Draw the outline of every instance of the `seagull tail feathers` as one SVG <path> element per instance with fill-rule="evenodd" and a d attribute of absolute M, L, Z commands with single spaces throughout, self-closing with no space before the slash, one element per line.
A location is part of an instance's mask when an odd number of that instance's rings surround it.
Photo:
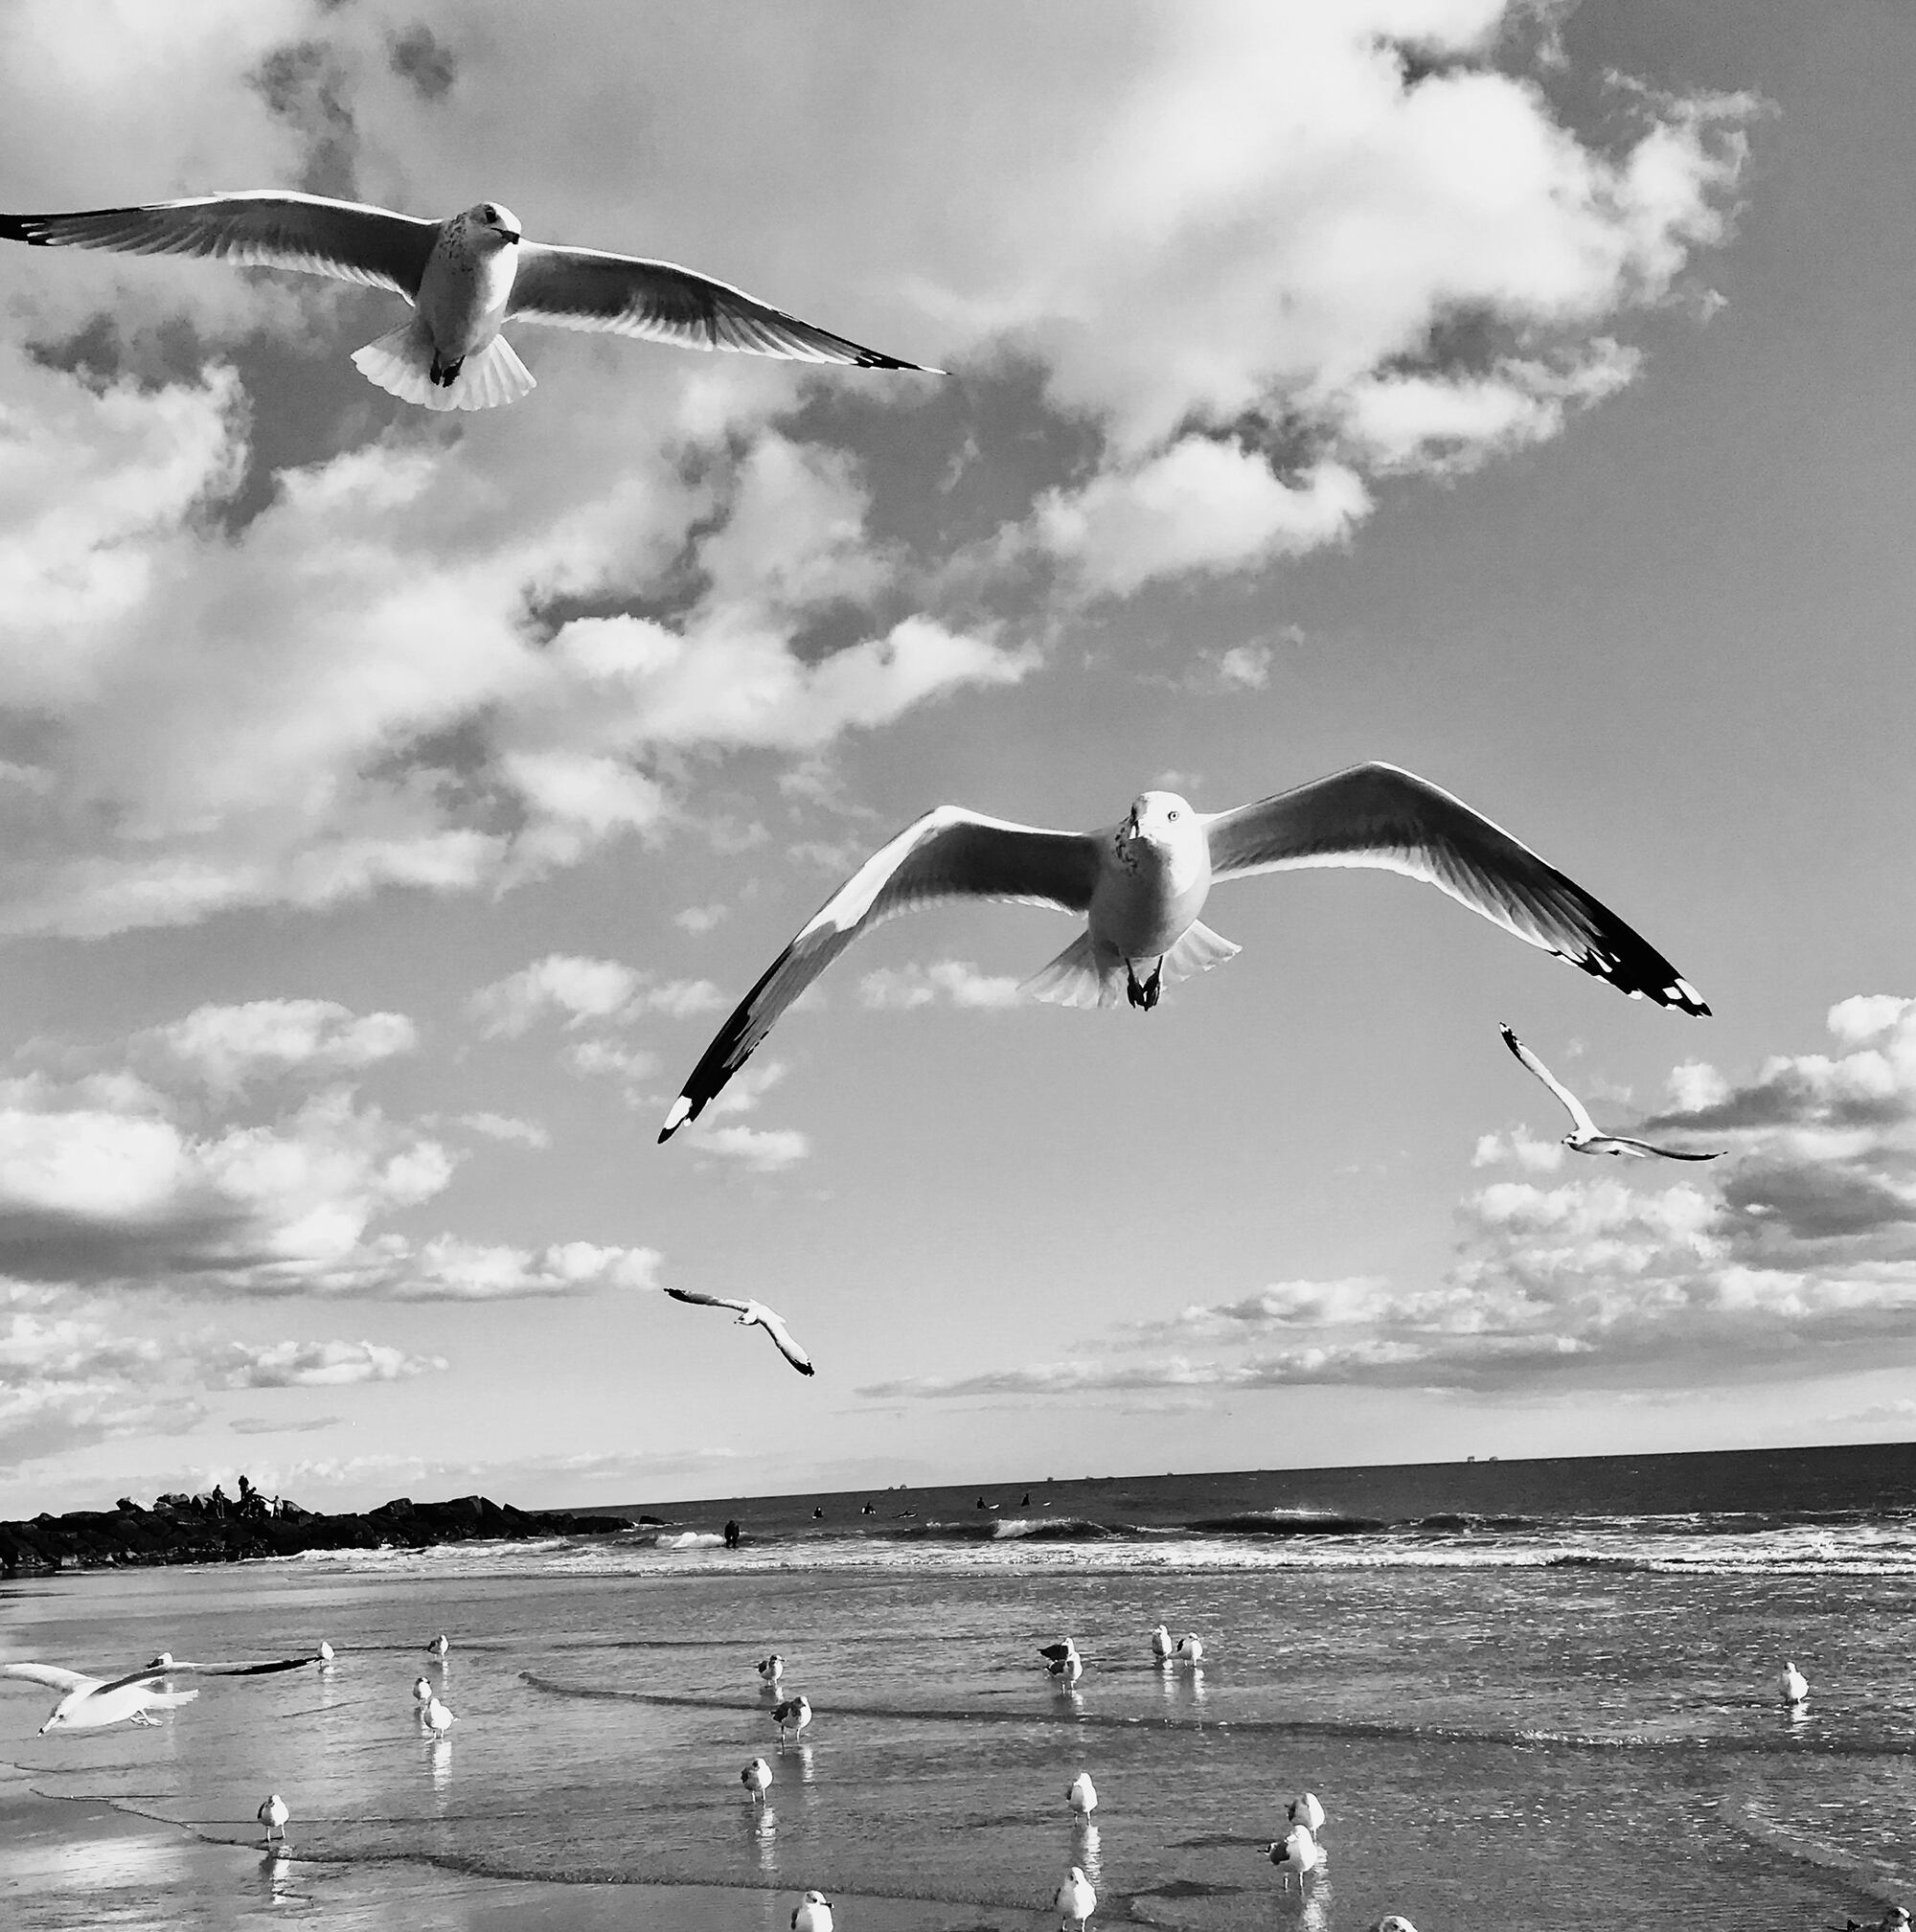
<path fill-rule="evenodd" d="M 423 318 L 416 314 L 405 323 L 357 351 L 351 359 L 371 382 L 404 400 L 437 411 L 476 410 L 496 407 L 517 400 L 536 387 L 536 379 L 501 335 L 466 357 L 452 384 L 442 388 L 431 381 L 433 348 Z"/>
<path fill-rule="evenodd" d="M 1040 970 L 1026 980 L 1020 989 L 1044 1002 L 1082 1008 L 1118 1007 L 1126 998 L 1125 962 L 1112 948 L 1100 948 L 1088 929 Z"/>
<path fill-rule="evenodd" d="M 1164 959 L 1163 971 L 1173 980 L 1181 980 L 1208 970 L 1233 957 L 1242 950 L 1240 946 L 1217 934 L 1199 921 L 1194 921 Z"/>

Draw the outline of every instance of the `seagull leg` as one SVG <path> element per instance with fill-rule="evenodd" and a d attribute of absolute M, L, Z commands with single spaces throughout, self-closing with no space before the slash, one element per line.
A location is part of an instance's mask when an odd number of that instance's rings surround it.
<path fill-rule="evenodd" d="M 1162 960 L 1161 957 L 1149 978 L 1141 983 L 1130 961 L 1127 960 L 1127 992 L 1129 1003 L 1134 1008 L 1149 1011 L 1154 1008 L 1158 1001 L 1161 985 Z"/>
<path fill-rule="evenodd" d="M 1140 1003 L 1146 1011 L 1153 1010 L 1158 1003 L 1160 997 L 1163 961 L 1161 957 L 1142 988 L 1143 997 Z"/>
<path fill-rule="evenodd" d="M 443 361 L 435 350 L 429 372 L 430 380 L 435 386 L 449 387 L 456 381 L 465 358 L 461 357 L 448 363 Z"/>

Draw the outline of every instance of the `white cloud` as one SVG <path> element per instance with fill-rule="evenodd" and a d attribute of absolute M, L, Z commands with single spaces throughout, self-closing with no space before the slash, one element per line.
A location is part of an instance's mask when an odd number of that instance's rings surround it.
<path fill-rule="evenodd" d="M 448 1234 L 422 1240 L 382 1227 L 391 1216 L 432 1200 L 447 1187 L 460 1157 L 422 1125 L 396 1121 L 343 1087 L 311 1095 L 266 1120 L 194 1131 L 175 1117 L 164 1096 L 139 1082 L 97 1074 L 66 1088 L 35 1075 L 0 1085 L 0 1278 L 51 1289 L 164 1289 L 202 1297 L 321 1294 L 395 1300 L 472 1299 L 572 1293 L 649 1282 L 659 1259 L 653 1250 L 562 1242 L 539 1249 L 475 1244 Z M 543 1129 L 505 1116 L 476 1115 L 465 1123 L 491 1136 L 542 1146 Z M 198 1050 L 233 1042 L 218 1027 L 188 1034 Z M 183 1057 L 194 1074 L 225 1063 L 197 1050 Z M 241 1069 L 285 1056 L 240 1054 Z M 240 1037 L 256 1048 L 261 1034 L 246 1027 Z"/>
<path fill-rule="evenodd" d="M 237 1093 L 257 1078 L 294 1073 L 327 1076 L 357 1071 L 385 1058 L 416 1051 L 418 1030 L 407 1016 L 390 1011 L 356 1015 L 335 1002 L 308 999 L 270 999 L 235 1006 L 202 1006 L 179 1021 L 150 1031 L 134 1044 L 150 1046 L 217 1092 Z"/>
<path fill-rule="evenodd" d="M 677 1019 L 718 1010 L 724 1001 L 711 981 L 658 981 L 649 972 L 607 960 L 553 954 L 478 990 L 468 1001 L 468 1010 L 487 1037 L 519 1036 L 548 1014 L 562 1014 L 568 1030 L 596 1022 L 624 1027 L 653 1011 Z"/>
<path fill-rule="evenodd" d="M 730 908 L 719 901 L 707 904 L 684 908 L 673 916 L 673 923 L 693 936 L 701 936 L 714 928 L 729 914 Z"/>
<path fill-rule="evenodd" d="M 800 1130 L 785 1128 L 761 1129 L 734 1124 L 712 1125 L 696 1130 L 691 1136 L 698 1149 L 734 1160 L 759 1172 L 780 1171 L 809 1156 L 810 1139 Z"/>
<path fill-rule="evenodd" d="M 1122 596 L 1155 579 L 1199 570 L 1226 573 L 1319 547 L 1346 534 L 1370 509 L 1369 495 L 1357 473 L 1337 462 L 1316 464 L 1293 485 L 1280 479 L 1263 455 L 1229 442 L 1190 436 L 1130 466 L 1106 470 L 1080 489 L 1048 492 L 1035 509 L 1034 534 L 1045 549 L 1073 565 L 1085 590 Z"/>
<path fill-rule="evenodd" d="M 218 1377 L 222 1386 L 231 1388 L 328 1387 L 407 1379 L 447 1367 L 445 1357 L 414 1355 L 399 1349 L 365 1341 L 300 1342 L 289 1340 L 270 1345 L 229 1343 L 230 1361 Z"/>
<path fill-rule="evenodd" d="M 1001 1009 L 1017 1003 L 1020 981 L 1013 977 L 982 974 L 972 962 L 947 959 L 922 966 L 877 969 L 863 976 L 858 984 L 861 1001 L 870 1009 L 913 1010 L 941 1000 L 957 1008 Z"/>
<path fill-rule="evenodd" d="M 551 1132 L 539 1123 L 489 1111 L 482 1111 L 459 1116 L 456 1124 L 494 1141 L 520 1145 L 535 1150 L 543 1150 L 551 1145 Z"/>

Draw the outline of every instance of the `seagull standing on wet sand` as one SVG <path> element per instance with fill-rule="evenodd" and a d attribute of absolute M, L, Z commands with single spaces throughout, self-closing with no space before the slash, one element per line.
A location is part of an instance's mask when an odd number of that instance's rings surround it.
<path fill-rule="evenodd" d="M 256 1816 L 265 1828 L 265 1842 L 269 1847 L 273 1841 L 273 1832 L 277 1828 L 283 1847 L 285 1842 L 285 1826 L 289 1816 L 289 1810 L 283 1798 L 277 1793 L 271 1793 L 259 1807 Z"/>
<path fill-rule="evenodd" d="M 1061 1916 L 1061 1926 L 1071 1926 L 1081 1932 L 1096 1908 L 1097 1895 L 1081 1868 L 1074 1865 L 1056 1894 L 1055 1905 Z"/>
<path fill-rule="evenodd" d="M 1417 1932 L 1417 1929 L 1408 1919 L 1397 1914 L 1390 1914 L 1377 1921 L 1367 1932 Z"/>
<path fill-rule="evenodd" d="M 197 1698 L 198 1690 L 162 1691 L 156 1687 L 167 1678 L 179 1675 L 240 1676 L 268 1674 L 305 1668 L 318 1661 L 310 1656 L 249 1663 L 182 1663 L 165 1653 L 145 1669 L 106 1681 L 60 1667 L 25 1662 L 0 1666 L 0 1678 L 34 1683 L 61 1693 L 60 1698 L 38 1733 L 100 1729 L 124 1720 L 144 1727 L 155 1723 L 152 1711 L 178 1707 Z"/>
<path fill-rule="evenodd" d="M 1152 1637 L 1152 1649 L 1154 1660 L 1161 1663 L 1169 1660 L 1173 1653 L 1174 1644 L 1166 1625 L 1159 1624 Z"/>
<path fill-rule="evenodd" d="M 1082 1819 L 1087 1817 L 1097 1809 L 1098 1799 L 1095 1787 L 1089 1774 L 1081 1772 L 1070 1786 L 1067 1795 L 1071 1811 Z"/>
<path fill-rule="evenodd" d="M 1694 1152 L 1660 1147 L 1636 1138 L 1602 1133 L 1579 1098 L 1562 1085 L 1507 1025 L 1499 1024 L 1499 1031 L 1508 1048 L 1520 1063 L 1556 1096 L 1572 1117 L 1573 1132 L 1562 1137 L 1562 1145 L 1575 1152 L 1590 1155 L 1650 1157 L 1697 1162 L 1718 1159 L 1723 1150 Z"/>
<path fill-rule="evenodd" d="M 772 1773 L 769 1764 L 761 1757 L 756 1757 L 741 1769 L 741 1780 L 755 1805 L 762 1803 L 772 1782 Z"/>
<path fill-rule="evenodd" d="M 787 1727 L 797 1737 L 811 1721 L 812 1712 L 807 1697 L 801 1693 L 775 1706 L 771 1715 L 779 1729 L 780 1744 L 785 1744 Z"/>
<path fill-rule="evenodd" d="M 424 1707 L 422 1716 L 424 1727 L 436 1740 L 444 1738 L 457 1719 L 456 1715 L 436 1695 L 432 1695 Z"/>
<path fill-rule="evenodd" d="M 1314 1793 L 1306 1790 L 1287 1805 L 1287 1820 L 1292 1826 L 1301 1825 L 1314 1835 L 1321 1831 L 1327 1819 L 1322 1804 Z"/>
<path fill-rule="evenodd" d="M 318 1646 L 316 1654 L 319 1662 L 323 1665 L 329 1665 L 332 1663 L 334 1656 L 333 1648 L 328 1641 L 322 1640 Z"/>
<path fill-rule="evenodd" d="M 793 1910 L 790 1920 L 791 1932 L 833 1932 L 833 1921 L 831 1903 L 822 1893 L 814 1889 L 807 1892 L 799 1906 Z"/>
<path fill-rule="evenodd" d="M 1501 829 L 1438 786 L 1389 764 L 1373 761 L 1220 814 L 1200 812 L 1174 792 L 1146 791 L 1117 826 L 1082 835 L 995 820 L 949 804 L 933 808 L 880 848 L 818 911 L 765 971 L 709 1045 L 661 1125 L 661 1142 L 699 1115 L 760 1044 L 782 1013 L 855 938 L 889 917 L 950 898 L 1007 899 L 1048 905 L 1086 917 L 1085 930 L 1026 986 L 1038 998 L 1065 1005 L 1155 1007 L 1166 972 L 1175 981 L 1208 969 L 1241 950 L 1198 921 L 1214 882 L 1305 867 L 1363 867 L 1389 870 L 1432 884 L 1521 940 L 1559 956 L 1630 995 L 1701 1016 L 1710 1009 L 1673 966 L 1615 914 Z"/>
<path fill-rule="evenodd" d="M 413 1689 L 413 1696 L 417 1704 L 422 1708 L 431 1701 L 434 1694 L 432 1686 L 429 1679 L 422 1674 L 417 1677 Z"/>
<path fill-rule="evenodd" d="M 757 1673 L 767 1687 L 777 1687 L 783 1674 L 784 1661 L 780 1653 L 772 1652 L 756 1665 Z"/>
<path fill-rule="evenodd" d="M 1300 1824 L 1292 1827 L 1284 1839 L 1270 1844 L 1267 1849 L 1270 1861 L 1280 1872 L 1281 1887 L 1288 1887 L 1289 1876 L 1295 1874 L 1301 1890 L 1305 1878 L 1322 1868 L 1326 1861 L 1326 1854 L 1309 1829 Z"/>
<path fill-rule="evenodd" d="M 443 1660 L 449 1649 L 449 1641 L 445 1633 L 441 1632 L 425 1647 L 429 1652 Z"/>
<path fill-rule="evenodd" d="M 1797 1670 L 1792 1661 L 1787 1661 L 1779 1682 L 1783 1702 L 1792 1706 L 1803 1703 L 1808 1698 L 1810 1687 L 1807 1678 Z"/>
<path fill-rule="evenodd" d="M 1038 1653 L 1045 1662 L 1045 1667 L 1049 1674 L 1075 1683 L 1083 1671 L 1083 1662 L 1073 1638 L 1068 1636 L 1061 1642 L 1038 1648 Z"/>
<path fill-rule="evenodd" d="M 699 350 L 728 350 L 798 361 L 915 371 L 923 369 L 816 327 L 725 284 L 669 262 L 525 240 L 518 218 L 501 203 L 486 200 L 440 221 L 405 216 L 379 207 L 286 191 L 262 190 L 102 210 L 0 216 L 0 237 L 39 246 L 218 259 L 235 264 L 302 271 L 390 289 L 413 304 L 412 318 L 355 352 L 352 359 L 370 381 L 403 399 L 435 410 L 476 410 L 513 402 L 536 384 L 499 330 L 509 320 L 650 338 Z"/>
<path fill-rule="evenodd" d="M 1201 1660 L 1203 1653 L 1203 1642 L 1194 1633 L 1186 1633 L 1177 1640 L 1174 1652 L 1175 1659 L 1181 1662 L 1196 1663 Z"/>
<path fill-rule="evenodd" d="M 795 1342 L 780 1315 L 757 1300 L 729 1299 L 669 1286 L 664 1291 L 672 1298 L 690 1305 L 711 1307 L 737 1311 L 736 1325 L 760 1325 L 784 1357 L 801 1374 L 810 1377 L 815 1372 L 808 1353 Z"/>

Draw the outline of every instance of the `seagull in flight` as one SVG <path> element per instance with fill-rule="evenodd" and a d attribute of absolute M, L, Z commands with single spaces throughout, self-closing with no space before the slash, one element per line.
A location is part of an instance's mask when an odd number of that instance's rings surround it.
<path fill-rule="evenodd" d="M 439 411 L 485 409 L 515 401 L 536 384 L 499 330 L 510 320 L 643 337 L 700 350 L 727 350 L 808 362 L 920 372 L 924 367 L 871 350 L 768 305 L 736 287 L 670 262 L 526 239 L 517 217 L 499 201 L 483 201 L 438 221 L 369 205 L 281 190 L 262 190 L 106 209 L 34 215 L 0 215 L 0 237 L 44 247 L 76 247 L 143 255 L 178 255 L 323 275 L 395 291 L 414 307 L 409 320 L 355 352 L 353 360 L 370 381 L 407 401 Z"/>
<path fill-rule="evenodd" d="M 1711 1011 L 1694 988 L 1625 921 L 1500 828 L 1434 784 L 1387 763 L 1369 762 L 1222 813 L 1204 813 L 1168 790 L 1145 791 L 1117 825 L 1089 834 L 1059 831 L 992 819 L 950 804 L 934 807 L 884 845 L 825 903 L 761 977 L 711 1043 L 664 1120 L 661 1142 L 697 1116 L 741 1066 L 784 1011 L 854 940 L 887 918 L 944 899 L 1006 899 L 1048 905 L 1086 918 L 1085 930 L 1026 986 L 1039 998 L 1062 1005 L 1156 1007 L 1165 973 L 1177 980 L 1210 968 L 1241 950 L 1198 920 L 1215 881 L 1309 866 L 1387 869 L 1432 885 L 1523 940 L 1635 996 L 1699 1016 Z"/>
<path fill-rule="evenodd" d="M 1723 1150 L 1694 1152 L 1657 1146 L 1639 1139 L 1602 1133 L 1578 1097 L 1565 1088 L 1507 1025 L 1499 1023 L 1499 1032 L 1512 1054 L 1557 1097 L 1572 1116 L 1573 1131 L 1562 1138 L 1562 1145 L 1573 1151 L 1590 1155 L 1651 1157 L 1695 1162 L 1718 1159 Z"/>
<path fill-rule="evenodd" d="M 241 1663 L 180 1663 L 166 1655 L 139 1671 L 104 1680 L 60 1667 L 29 1662 L 0 1666 L 0 1677 L 34 1683 L 62 1693 L 38 1733 L 100 1729 L 125 1720 L 141 1726 L 155 1723 L 151 1711 L 180 1706 L 197 1697 L 198 1690 L 162 1691 L 157 1687 L 165 1678 L 181 1675 L 234 1676 L 267 1674 L 304 1668 L 318 1661 L 311 1656 Z"/>
<path fill-rule="evenodd" d="M 712 1307 L 737 1311 L 736 1325 L 756 1325 L 762 1327 L 775 1346 L 795 1370 L 809 1377 L 815 1373 L 812 1361 L 791 1335 L 781 1317 L 773 1309 L 755 1300 L 728 1299 L 670 1286 L 664 1291 L 673 1298 L 691 1305 Z"/>

